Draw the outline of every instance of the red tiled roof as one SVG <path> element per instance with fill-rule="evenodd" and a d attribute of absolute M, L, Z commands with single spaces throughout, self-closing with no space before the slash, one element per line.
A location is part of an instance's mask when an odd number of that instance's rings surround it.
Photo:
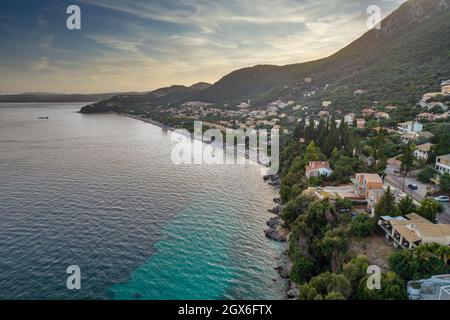
<path fill-rule="evenodd" d="M 306 171 L 308 172 L 313 170 L 317 170 L 323 168 L 331 169 L 330 168 L 330 166 L 329 161 L 310 161 L 308 166 L 306 166 Z"/>

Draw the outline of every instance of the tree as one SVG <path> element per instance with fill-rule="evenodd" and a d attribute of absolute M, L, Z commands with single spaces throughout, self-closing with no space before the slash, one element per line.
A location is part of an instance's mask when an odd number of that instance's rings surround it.
<path fill-rule="evenodd" d="M 318 240 L 314 241 L 314 248 L 323 255 L 323 257 L 329 261 L 331 272 L 338 272 L 340 268 L 341 262 L 343 255 L 347 252 L 349 245 L 349 240 L 345 230 L 342 228 L 336 228 L 326 232 L 323 237 Z"/>
<path fill-rule="evenodd" d="M 321 300 L 325 299 L 332 300 L 336 299 L 340 300 L 345 299 L 349 297 L 352 291 L 351 285 L 348 279 L 344 275 L 326 272 L 312 278 L 309 282 L 299 287 L 300 291 L 299 298 L 301 300 Z"/>
<path fill-rule="evenodd" d="M 429 198 L 427 198 L 422 201 L 419 209 L 418 210 L 418 214 L 430 221 L 434 223 L 436 221 L 436 217 L 438 213 L 442 210 L 440 205 L 436 200 Z"/>
<path fill-rule="evenodd" d="M 448 173 L 444 173 L 440 178 L 440 185 L 439 183 L 440 189 L 441 191 L 446 193 L 450 192 L 450 174 Z"/>
<path fill-rule="evenodd" d="M 288 202 L 285 206 L 282 211 L 281 217 L 284 221 L 286 225 L 290 225 L 291 224 L 296 220 L 299 215 L 303 213 L 308 209 L 309 205 L 312 200 L 311 197 L 310 197 L 306 195 L 300 194 L 295 199 Z"/>
<path fill-rule="evenodd" d="M 374 142 L 372 146 L 373 150 L 372 151 L 372 155 L 375 165 L 378 160 L 382 160 L 386 158 L 385 146 L 386 144 L 385 134 L 385 130 L 379 130 L 375 138 L 374 137 Z"/>
<path fill-rule="evenodd" d="M 450 269 L 447 265 L 447 261 L 443 261 L 449 256 L 448 247 L 434 243 L 429 244 L 423 244 L 418 246 L 414 251 L 410 250 L 403 250 L 394 252 L 389 258 L 389 264 L 392 270 L 398 274 L 402 278 L 406 281 L 422 279 L 428 278 L 435 275 L 449 273 Z"/>
<path fill-rule="evenodd" d="M 332 291 L 328 293 L 328 294 L 325 298 L 325 300 L 347 300 L 341 292 L 333 291 Z"/>
<path fill-rule="evenodd" d="M 337 199 L 335 203 L 336 210 L 348 210 L 352 209 L 353 205 L 353 203 L 351 200 L 347 199 Z"/>
<path fill-rule="evenodd" d="M 347 183 L 352 176 L 357 172 L 363 170 L 364 162 L 362 159 L 343 155 L 340 155 L 336 160 L 332 161 L 333 172 L 331 178 L 334 181 L 338 183 Z"/>
<path fill-rule="evenodd" d="M 324 145 L 324 151 L 327 156 L 331 156 L 332 150 L 337 147 L 339 147 L 340 141 L 339 133 L 336 126 L 336 119 L 334 115 L 333 115 L 330 120 L 329 128 L 329 132 Z"/>
<path fill-rule="evenodd" d="M 430 183 L 431 179 L 435 177 L 437 173 L 435 169 L 432 167 L 427 166 L 419 172 L 417 176 L 418 180 L 424 183 Z"/>
<path fill-rule="evenodd" d="M 404 190 L 404 184 L 405 178 L 407 174 L 411 169 L 413 167 L 414 161 L 414 155 L 415 145 L 413 144 L 408 144 L 404 146 L 402 150 L 402 155 L 398 158 L 401 162 L 401 170 L 403 174 L 403 192 Z"/>
<path fill-rule="evenodd" d="M 408 194 L 407 197 L 400 200 L 400 201 L 397 206 L 399 214 L 404 215 L 410 214 L 411 213 L 416 212 L 417 209 L 412 199 Z"/>
<path fill-rule="evenodd" d="M 375 215 L 378 217 L 385 215 L 396 216 L 398 213 L 397 208 L 395 202 L 395 197 L 391 190 L 390 186 L 389 185 L 386 191 L 378 202 L 375 207 Z"/>
<path fill-rule="evenodd" d="M 390 271 L 386 273 L 382 273 L 381 278 L 381 289 L 370 289 L 367 285 L 368 276 L 362 279 L 359 285 L 357 293 L 357 298 L 364 300 L 403 300 L 407 299 L 404 280 L 394 272 Z"/>
<path fill-rule="evenodd" d="M 369 265 L 369 261 L 367 257 L 363 255 L 359 255 L 358 257 L 354 258 L 347 263 L 343 267 L 343 273 L 350 282 L 352 286 L 353 290 L 356 290 L 360 282 L 367 274 L 367 269 Z"/>
<path fill-rule="evenodd" d="M 429 156 L 430 163 L 434 163 L 436 156 L 438 156 L 450 153 L 450 146 L 449 142 L 450 140 L 450 136 L 449 125 L 445 126 L 443 126 L 434 132 L 435 136 L 434 143 L 435 141 L 435 143 L 432 148 L 432 154 L 430 158 Z"/>
<path fill-rule="evenodd" d="M 450 247 L 448 246 L 443 246 L 441 245 L 436 252 L 441 258 L 445 267 L 449 266 L 448 265 L 448 261 L 450 260 Z"/>
<path fill-rule="evenodd" d="M 323 155 L 319 147 L 316 147 L 314 141 L 311 141 L 308 145 L 305 152 L 304 157 L 304 162 L 305 166 L 309 161 L 314 161 L 325 160 L 326 157 Z"/>
<path fill-rule="evenodd" d="M 295 253 L 290 254 L 290 258 L 293 264 L 291 269 L 289 279 L 294 282 L 298 284 L 302 284 L 309 280 L 314 273 L 314 263 L 311 258 L 305 255 L 298 250 L 296 250 Z"/>
<path fill-rule="evenodd" d="M 376 227 L 376 219 L 375 219 L 363 214 L 360 214 L 357 216 L 351 221 L 350 226 L 350 233 L 355 236 L 361 238 L 367 237 L 373 233 L 375 231 Z"/>
<path fill-rule="evenodd" d="M 325 231 L 325 227 L 333 225 L 331 220 L 329 219 L 333 219 L 331 214 L 333 209 L 334 209 L 328 201 L 320 201 L 316 200 L 316 201 L 311 202 L 308 208 L 305 213 L 305 222 L 309 229 L 311 230 L 312 236 L 317 237 L 322 236 Z"/>

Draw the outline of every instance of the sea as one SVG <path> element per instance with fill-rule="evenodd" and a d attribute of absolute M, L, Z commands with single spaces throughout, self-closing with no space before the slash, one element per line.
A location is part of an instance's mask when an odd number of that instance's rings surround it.
<path fill-rule="evenodd" d="M 283 259 L 284 245 L 266 238 L 263 232 L 271 215 L 267 210 L 274 206 L 273 200 L 279 193 L 262 180 L 262 167 L 256 163 L 236 164 L 178 164 L 173 161 L 174 140 L 171 132 L 154 125 L 116 114 L 78 114 L 82 103 L 1 103 L 0 108 L 0 299 L 87 299 L 150 300 L 283 299 L 286 285 L 275 269 Z"/>

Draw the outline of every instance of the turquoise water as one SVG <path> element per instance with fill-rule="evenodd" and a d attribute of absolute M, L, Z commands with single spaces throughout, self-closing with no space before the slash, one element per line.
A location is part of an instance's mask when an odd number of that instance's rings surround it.
<path fill-rule="evenodd" d="M 232 247 L 233 235 L 238 227 L 237 220 L 233 217 L 235 213 L 225 207 L 221 208 L 217 206 L 214 211 L 210 210 L 203 204 L 197 203 L 188 208 L 169 223 L 163 230 L 163 239 L 155 245 L 157 251 L 145 264 L 134 271 L 130 280 L 125 284 L 117 285 L 111 288 L 114 298 L 123 299 L 132 299 L 136 297 L 147 299 L 208 299 L 223 298 L 233 281 L 237 276 L 237 269 L 232 262 Z M 225 224 L 220 212 L 227 213 L 229 218 Z M 190 272 L 190 276 L 186 278 L 186 272 Z"/>
<path fill-rule="evenodd" d="M 149 124 L 116 115 L 83 115 L 76 113 L 80 104 L 0 104 L 0 299 L 283 299 L 285 285 L 274 270 L 282 256 L 282 246 L 264 237 L 265 222 L 271 215 L 266 211 L 273 206 L 272 199 L 278 195 L 272 188 L 263 182 L 259 166 L 255 165 L 174 165 L 170 159 L 172 143 L 169 133 Z M 73 264 L 80 266 L 82 274 L 82 288 L 78 292 L 66 289 L 66 267 Z M 48 121 L 36 120 L 40 116 L 50 116 Z"/>

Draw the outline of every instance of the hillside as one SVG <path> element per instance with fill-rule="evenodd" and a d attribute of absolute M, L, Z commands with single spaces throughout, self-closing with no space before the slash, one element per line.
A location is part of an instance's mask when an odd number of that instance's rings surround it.
<path fill-rule="evenodd" d="M 153 107 L 181 102 L 190 98 L 199 92 L 208 88 L 211 84 L 200 82 L 189 87 L 178 85 L 158 89 L 145 94 L 135 95 L 119 95 L 109 99 L 101 101 L 92 105 L 85 106 L 79 111 L 83 113 L 118 111 L 123 111 L 124 108 L 138 108 L 143 105 Z"/>
<path fill-rule="evenodd" d="M 381 30 L 371 30 L 355 41 L 332 56 L 312 62 L 283 66 L 259 66 L 239 70 L 229 74 L 198 95 L 199 100 L 220 102 L 226 100 L 237 100 L 255 98 L 264 101 L 279 96 L 294 100 L 302 97 L 303 93 L 322 88 L 329 84 L 326 92 L 320 91 L 316 98 L 318 100 L 326 96 L 341 102 L 349 102 L 353 97 L 353 91 L 363 89 L 368 91 L 367 99 L 388 100 L 397 100 L 401 102 L 415 101 L 424 89 L 437 88 L 439 81 L 449 77 L 450 71 L 450 0 L 410 0 L 381 22 Z M 314 80 L 310 83 L 305 83 L 304 79 L 310 77 Z"/>
<path fill-rule="evenodd" d="M 28 93 L 5 95 L 0 95 L 0 102 L 15 102 L 19 103 L 38 102 L 89 102 L 102 100 L 111 98 L 121 93 L 113 93 L 91 94 L 71 94 L 49 93 L 44 93 L 36 92 L 34 93 Z"/>
<path fill-rule="evenodd" d="M 332 100 L 334 105 L 342 108 L 357 107 L 376 101 L 388 103 L 416 103 L 424 92 L 438 89 L 440 81 L 450 78 L 450 0 L 409 0 L 382 21 L 380 30 L 372 30 L 333 55 L 316 61 L 282 66 L 262 65 L 237 70 L 225 76 L 213 85 L 190 88 L 178 86 L 160 89 L 138 98 L 127 99 L 116 97 L 106 102 L 102 102 L 99 106 L 122 107 L 127 104 L 144 103 L 151 105 L 174 103 L 190 100 L 217 103 L 237 103 L 251 99 L 257 103 L 263 103 L 279 98 L 287 100 L 299 100 L 306 104 L 318 105 L 323 100 Z M 364 90 L 368 92 L 356 98 L 353 94 L 355 90 Z M 162 96 L 157 93 L 162 90 L 171 92 Z M 304 78 L 311 78 L 312 82 L 306 82 Z M 305 97 L 310 91 L 315 93 Z"/>

